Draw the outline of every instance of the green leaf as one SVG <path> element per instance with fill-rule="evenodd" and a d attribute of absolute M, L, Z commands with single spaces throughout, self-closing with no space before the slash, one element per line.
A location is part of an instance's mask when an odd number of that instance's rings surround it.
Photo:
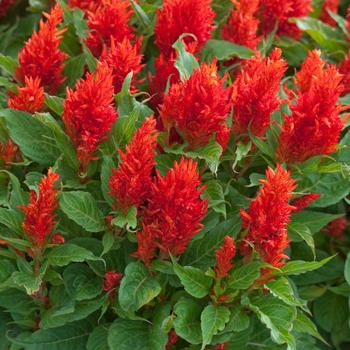
<path fill-rule="evenodd" d="M 119 289 L 119 301 L 120 305 L 125 311 L 132 312 L 136 311 L 143 306 L 147 304 L 157 296 L 161 292 L 161 287 L 158 282 L 155 278 L 151 276 L 146 268 L 142 263 L 138 262 L 132 262 L 127 266 L 125 271 L 125 275 L 121 282 Z"/>
<path fill-rule="evenodd" d="M 71 57 L 66 60 L 65 59 L 64 73 L 67 78 L 67 83 L 69 87 L 74 87 L 76 81 L 82 77 L 84 73 L 85 62 L 85 58 L 86 59 L 84 54 L 81 54 L 74 57 Z"/>
<path fill-rule="evenodd" d="M 17 233 L 22 234 L 22 227 L 23 215 L 17 211 L 10 209 L 0 208 L 0 223 Z"/>
<path fill-rule="evenodd" d="M 234 331 L 235 332 L 241 332 L 245 330 L 249 327 L 250 323 L 250 319 L 246 312 L 242 311 L 240 305 L 237 305 L 232 308 L 231 309 L 231 317 L 224 330 L 225 333 Z"/>
<path fill-rule="evenodd" d="M 148 29 L 150 28 L 152 24 L 148 16 L 142 8 L 135 0 L 131 0 L 131 3 L 133 7 L 136 14 L 146 28 Z"/>
<path fill-rule="evenodd" d="M 57 266 L 65 266 L 72 262 L 82 262 L 88 260 L 94 261 L 103 260 L 97 257 L 90 251 L 82 247 L 78 246 L 74 244 L 67 243 L 67 244 L 60 245 L 53 248 L 51 250 L 48 254 L 48 259 L 51 264 Z"/>
<path fill-rule="evenodd" d="M 0 53 L 0 67 L 6 72 L 10 75 L 14 77 L 17 65 L 17 62 L 12 57 L 8 56 L 6 56 Z"/>
<path fill-rule="evenodd" d="M 230 316 L 230 311 L 227 307 L 210 304 L 205 307 L 201 315 L 201 320 L 202 340 L 203 338 L 201 350 L 205 349 L 206 345 L 211 344 L 213 336 L 224 329 L 226 324 L 229 320 Z"/>
<path fill-rule="evenodd" d="M 165 347 L 168 341 L 168 334 L 163 328 L 163 323 L 169 316 L 171 312 L 171 305 L 169 302 L 167 303 L 158 304 L 154 312 L 154 315 L 152 319 L 152 324 L 150 328 L 149 334 L 150 346 L 150 350 L 161 350 L 165 349 Z"/>
<path fill-rule="evenodd" d="M 347 258 L 345 264 L 344 273 L 345 279 L 350 286 L 350 251 L 347 256 Z"/>
<path fill-rule="evenodd" d="M 126 227 L 127 229 L 128 230 L 136 228 L 137 224 L 137 208 L 133 206 L 129 207 L 127 213 L 125 214 L 122 212 L 115 212 L 115 216 L 112 221 L 112 225 L 123 228 Z"/>
<path fill-rule="evenodd" d="M 320 261 L 314 261 L 310 262 L 302 261 L 297 260 L 289 262 L 284 266 L 280 269 L 284 275 L 298 275 L 311 271 L 315 270 L 321 267 L 334 258 L 334 256 L 330 256 Z"/>
<path fill-rule="evenodd" d="M 292 222 L 288 224 L 288 233 L 294 242 L 300 240 L 298 239 L 299 237 L 306 242 L 306 243 L 310 248 L 312 251 L 314 258 L 316 257 L 315 254 L 315 246 L 313 237 L 311 232 L 309 228 L 304 224 L 296 222 Z"/>
<path fill-rule="evenodd" d="M 202 59 L 205 61 L 212 61 L 215 57 L 219 60 L 226 60 L 231 58 L 236 57 L 244 59 L 248 59 L 254 54 L 253 50 L 252 50 L 247 47 L 240 45 L 238 45 L 228 41 L 212 39 L 207 42 L 202 52 Z"/>
<path fill-rule="evenodd" d="M 115 241 L 115 237 L 113 233 L 111 232 L 106 232 L 103 236 L 102 240 L 103 250 L 101 254 L 101 256 L 105 255 L 107 253 L 111 250 L 113 246 Z"/>
<path fill-rule="evenodd" d="M 49 108 L 58 115 L 61 115 L 63 111 L 63 99 L 59 97 L 55 96 L 51 96 L 47 94 L 45 94 L 45 103 L 48 108 Z"/>
<path fill-rule="evenodd" d="M 109 350 L 108 343 L 108 335 L 109 329 L 108 325 L 104 324 L 101 325 L 95 328 L 89 336 L 87 344 L 87 350 Z"/>
<path fill-rule="evenodd" d="M 25 156 L 43 165 L 52 165 L 57 160 L 60 155 L 60 151 L 57 147 L 55 140 L 55 136 L 52 130 L 42 123 L 37 117 L 33 117 L 32 115 L 25 112 L 7 109 L 1 110 L 0 115 L 5 118 L 7 127 L 8 127 L 11 138 L 16 144 L 18 144 L 21 151 Z"/>
<path fill-rule="evenodd" d="M 180 75 L 180 80 L 187 80 L 192 74 L 195 69 L 199 69 L 199 65 L 197 60 L 194 55 L 186 51 L 186 49 L 182 39 L 187 36 L 194 36 L 191 34 L 185 33 L 180 36 L 178 40 L 174 43 L 172 47 L 177 51 L 177 57 L 174 65 L 177 69 Z"/>
<path fill-rule="evenodd" d="M 265 284 L 265 287 L 269 289 L 272 294 L 273 295 L 281 300 L 285 303 L 292 306 L 305 306 L 305 301 L 304 303 L 300 300 L 299 300 L 294 296 L 294 292 L 287 278 L 283 277 L 281 277 L 269 282 Z"/>
<path fill-rule="evenodd" d="M 199 269 L 191 266 L 187 266 L 183 267 L 177 263 L 174 259 L 172 259 L 174 271 L 179 278 L 187 293 L 197 298 L 202 298 L 209 294 L 210 288 L 213 282 L 212 278 L 208 276 L 203 272 Z"/>
<path fill-rule="evenodd" d="M 244 265 L 238 268 L 233 269 L 231 274 L 227 281 L 227 287 L 229 290 L 242 289 L 248 289 L 260 275 L 260 270 L 263 265 L 259 262 L 254 262 Z"/>
<path fill-rule="evenodd" d="M 41 286 L 42 280 L 40 276 L 36 277 L 32 275 L 23 272 L 17 271 L 16 271 L 11 276 L 14 283 L 21 287 L 24 287 L 28 295 L 31 295 L 39 290 L 40 286 Z"/>
<path fill-rule="evenodd" d="M 89 323 L 85 321 L 74 323 L 60 327 L 46 330 L 39 330 L 33 333 L 29 338 L 24 341 L 16 341 L 16 343 L 19 343 L 24 346 L 26 350 L 70 350 L 85 349 L 87 340 L 89 335 L 91 331 L 91 327 Z"/>
<path fill-rule="evenodd" d="M 223 215 L 223 216 L 226 220 L 226 208 L 224 195 L 222 186 L 221 185 L 218 180 L 211 180 L 205 183 L 206 187 L 204 191 L 205 195 L 208 197 L 208 201 L 209 207 L 213 209 L 216 212 Z"/>
<path fill-rule="evenodd" d="M 113 322 L 110 328 L 108 334 L 108 344 L 111 350 L 150 350 L 149 339 L 149 334 L 148 336 L 149 328 L 147 323 L 140 321 L 132 320 L 118 319 Z"/>
<path fill-rule="evenodd" d="M 60 207 L 65 214 L 72 220 L 82 227 L 87 231 L 92 232 L 98 232 L 106 230 L 106 224 L 103 215 L 99 209 L 95 200 L 91 194 L 87 192 L 77 191 L 73 191 L 71 192 L 63 192 L 59 200 Z"/>
<path fill-rule="evenodd" d="M 192 344 L 199 344 L 202 342 L 200 317 L 202 310 L 202 305 L 194 300 L 185 298 L 177 302 L 174 307 L 174 312 L 176 316 L 173 323 L 177 335 Z"/>
<path fill-rule="evenodd" d="M 296 317 L 296 309 L 293 307 L 274 297 L 270 294 L 266 295 L 259 295 L 253 296 L 248 299 L 243 301 L 243 303 L 254 311 L 262 323 L 264 323 L 270 331 L 273 341 L 279 344 L 288 344 L 288 349 L 292 350 L 296 350 L 295 341 L 294 337 L 290 332 L 292 328 L 292 324 Z"/>
<path fill-rule="evenodd" d="M 107 156 L 105 154 L 102 158 L 101 173 L 101 185 L 102 193 L 104 198 L 110 206 L 112 206 L 113 201 L 112 197 L 108 194 L 110 190 L 109 187 L 109 181 L 110 177 L 112 174 L 112 169 L 116 167 L 115 166 L 112 156 Z"/>
<path fill-rule="evenodd" d="M 326 344 L 328 343 L 324 340 L 324 339 L 319 333 L 316 326 L 302 311 L 298 310 L 297 311 L 297 316 L 294 322 L 293 329 L 293 331 L 297 331 L 296 332 L 309 334 L 314 337 L 320 340 Z"/>

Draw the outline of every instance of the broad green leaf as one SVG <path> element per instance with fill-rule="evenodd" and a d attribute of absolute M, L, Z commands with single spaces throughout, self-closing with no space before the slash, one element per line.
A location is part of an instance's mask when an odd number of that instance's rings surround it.
<path fill-rule="evenodd" d="M 350 286 L 350 251 L 347 256 L 347 258 L 345 264 L 344 273 L 345 279 Z"/>
<path fill-rule="evenodd" d="M 16 343 L 19 343 L 24 346 L 26 350 L 70 350 L 85 349 L 87 340 L 89 335 L 91 331 L 91 325 L 86 321 L 80 321 L 82 322 L 73 323 L 56 328 L 44 330 L 39 330 L 33 333 L 29 338 L 24 341 L 16 341 Z"/>
<path fill-rule="evenodd" d="M 202 345 L 201 350 L 205 349 L 206 345 L 211 344 L 213 336 L 224 329 L 226 324 L 229 320 L 230 316 L 230 311 L 227 307 L 216 305 L 210 304 L 206 306 L 201 314 L 201 319 L 202 341 Z"/>
<path fill-rule="evenodd" d="M 49 108 L 58 115 L 61 115 L 63 111 L 63 99 L 59 97 L 55 96 L 51 96 L 47 94 L 45 94 L 45 103 L 48 108 Z"/>
<path fill-rule="evenodd" d="M 135 229 L 137 225 L 137 208 L 133 206 L 129 207 L 127 213 L 125 214 L 121 212 L 115 212 L 115 216 L 112 221 L 112 225 L 122 228 L 126 227 L 128 229 L 126 230 Z"/>
<path fill-rule="evenodd" d="M 40 276 L 36 276 L 25 273 L 23 272 L 17 271 L 13 273 L 11 277 L 14 283 L 21 287 L 24 287 L 28 295 L 31 295 L 39 290 L 40 286 L 41 286 L 42 280 Z"/>
<path fill-rule="evenodd" d="M 96 261 L 101 259 L 97 257 L 90 251 L 84 248 L 70 243 L 57 246 L 51 249 L 47 256 L 48 259 L 51 264 L 57 266 L 65 266 L 72 262 L 82 262 L 87 260 Z"/>
<path fill-rule="evenodd" d="M 297 222 L 292 222 L 288 224 L 288 233 L 290 237 L 291 237 L 293 241 L 297 241 L 301 240 L 298 238 L 300 238 L 305 241 L 312 251 L 312 252 L 315 259 L 315 245 L 313 237 L 311 232 L 309 228 L 304 224 Z"/>
<path fill-rule="evenodd" d="M 133 320 L 117 319 L 113 323 L 109 329 L 108 336 L 108 345 L 111 350 L 150 350 L 149 339 L 149 327 L 147 323 L 140 321 Z"/>
<path fill-rule="evenodd" d="M 101 254 L 101 256 L 105 255 L 107 253 L 111 250 L 113 246 L 115 241 L 115 237 L 113 233 L 108 231 L 104 234 L 102 239 L 103 251 Z"/>
<path fill-rule="evenodd" d="M 293 322 L 296 317 L 296 308 L 286 304 L 282 301 L 274 297 L 270 294 L 266 295 L 255 295 L 244 300 L 244 304 L 254 311 L 262 323 L 270 330 L 273 341 L 279 344 L 288 344 L 288 350 L 296 350 L 295 341 L 294 337 L 290 332 L 292 329 Z"/>
<path fill-rule="evenodd" d="M 224 330 L 224 332 L 233 332 L 231 331 L 237 332 L 241 332 L 245 330 L 249 327 L 250 323 L 250 319 L 246 311 L 245 313 L 241 308 L 240 305 L 236 305 L 229 310 L 231 310 L 231 314 L 230 319 L 226 326 Z"/>
<path fill-rule="evenodd" d="M 296 332 L 309 334 L 327 344 L 323 337 L 322 337 L 318 331 L 316 326 L 302 311 L 298 310 L 297 312 L 297 316 L 294 322 L 293 329 L 293 331 L 297 331 Z"/>
<path fill-rule="evenodd" d="M 85 63 L 86 58 L 84 54 L 83 53 L 76 56 L 68 58 L 65 62 L 64 71 L 64 73 L 67 78 L 67 85 L 70 87 L 74 87 L 76 81 L 82 77 L 84 73 L 84 70 L 86 62 Z"/>
<path fill-rule="evenodd" d="M 191 295 L 197 298 L 202 298 L 209 294 L 210 288 L 213 282 L 212 278 L 208 276 L 203 272 L 199 269 L 191 266 L 187 266 L 183 267 L 180 265 L 173 259 L 173 263 L 174 271 L 179 278 L 186 291 Z"/>
<path fill-rule="evenodd" d="M 292 306 L 301 306 L 305 305 L 305 301 L 304 303 L 300 300 L 299 300 L 294 296 L 294 292 L 287 278 L 283 277 L 280 277 L 276 279 L 266 283 L 265 286 L 275 297 L 280 299 L 285 303 Z"/>
<path fill-rule="evenodd" d="M 150 28 L 152 23 L 151 22 L 148 16 L 142 8 L 135 0 L 131 0 L 131 3 L 134 9 L 135 13 L 141 21 L 146 28 L 148 29 Z"/>
<path fill-rule="evenodd" d="M 17 144 L 18 144 L 21 151 L 25 156 L 43 165 L 52 165 L 57 160 L 61 153 L 56 144 L 54 132 L 49 127 L 45 125 L 36 117 L 25 112 L 7 109 L 9 110 L 1 110 L 0 115 L 6 119 L 6 123 L 12 140 Z"/>
<path fill-rule="evenodd" d="M 311 261 L 313 262 L 299 261 L 297 260 L 289 262 L 284 266 L 281 269 L 282 273 L 286 275 L 298 275 L 311 271 L 315 270 L 321 267 L 331 260 L 335 256 L 331 256 L 319 261 Z"/>
<path fill-rule="evenodd" d="M 238 45 L 228 41 L 212 39 L 207 42 L 202 52 L 202 59 L 206 61 L 212 61 L 215 57 L 219 60 L 226 60 L 235 57 L 246 59 L 250 58 L 254 54 L 253 50 L 252 50 L 247 47 L 240 45 Z"/>
<path fill-rule="evenodd" d="M 227 281 L 227 287 L 229 290 L 242 289 L 248 289 L 260 275 L 260 270 L 263 265 L 259 262 L 254 262 L 244 265 L 238 268 L 233 269 L 231 274 Z"/>
<path fill-rule="evenodd" d="M 213 208 L 214 211 L 218 213 L 223 215 L 224 218 L 226 218 L 226 208 L 224 195 L 222 186 L 221 185 L 218 180 L 211 180 L 205 183 L 206 187 L 204 191 L 205 194 L 208 198 L 209 207 Z"/>
<path fill-rule="evenodd" d="M 109 187 L 109 181 L 110 177 L 112 174 L 112 169 L 115 168 L 115 165 L 112 157 L 104 155 L 102 158 L 101 173 L 101 187 L 103 196 L 110 206 L 112 206 L 113 201 L 111 196 L 108 194 L 110 190 Z"/>
<path fill-rule="evenodd" d="M 109 329 L 108 325 L 104 324 L 101 325 L 95 328 L 89 336 L 87 344 L 87 350 L 109 350 L 108 343 L 108 335 Z"/>
<path fill-rule="evenodd" d="M 23 215 L 17 211 L 10 209 L 0 208 L 0 223 L 4 225 L 12 230 L 17 233 L 21 234 L 22 232 L 22 227 Z"/>
<path fill-rule="evenodd" d="M 179 72 L 181 80 L 187 80 L 192 74 L 194 70 L 199 69 L 199 65 L 197 60 L 195 56 L 188 52 L 186 50 L 185 46 L 183 42 L 183 38 L 187 36 L 194 36 L 191 34 L 185 33 L 180 36 L 178 40 L 174 43 L 172 47 L 177 51 L 177 57 L 174 65 Z"/>
<path fill-rule="evenodd" d="M 150 350 L 163 350 L 168 342 L 168 334 L 163 328 L 163 323 L 170 314 L 171 312 L 171 303 L 162 303 L 158 304 L 154 311 L 154 315 L 152 319 L 152 324 L 150 328 L 149 334 L 150 346 Z"/>
<path fill-rule="evenodd" d="M 201 329 L 201 324 L 200 317 L 202 310 L 202 305 L 196 301 L 191 299 L 186 299 L 184 298 L 177 302 L 174 307 L 174 312 L 176 316 L 173 323 L 177 335 L 192 344 L 199 344 L 202 342 Z"/>
<path fill-rule="evenodd" d="M 81 226 L 87 231 L 92 232 L 98 232 L 106 230 L 106 224 L 103 215 L 99 209 L 95 200 L 90 193 L 86 192 L 78 191 L 74 191 L 70 192 L 63 192 L 59 200 L 61 210 L 71 219 Z"/>
<path fill-rule="evenodd" d="M 27 203 L 28 194 L 23 191 L 21 187 L 21 185 L 17 177 L 11 173 L 5 170 L 1 170 L 0 173 L 2 172 L 8 175 L 10 179 L 11 189 L 10 203 L 13 208 L 16 208 L 21 205 L 26 205 Z"/>
<path fill-rule="evenodd" d="M 11 76 L 15 76 L 16 66 L 17 68 L 17 62 L 12 57 L 3 55 L 4 54 L 0 54 L 0 67 Z"/>
<path fill-rule="evenodd" d="M 143 264 L 139 262 L 131 262 L 127 267 L 125 271 L 125 275 L 122 280 L 119 289 L 119 301 L 120 305 L 125 311 L 132 312 L 136 311 L 143 306 L 147 304 L 157 296 L 160 292 L 161 288 L 157 280 L 149 274 L 149 272 Z"/>

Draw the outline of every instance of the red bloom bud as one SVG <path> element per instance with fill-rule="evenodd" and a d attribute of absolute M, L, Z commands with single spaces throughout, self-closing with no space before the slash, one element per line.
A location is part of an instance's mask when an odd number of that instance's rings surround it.
<path fill-rule="evenodd" d="M 103 286 L 103 290 L 107 292 L 109 292 L 116 288 L 119 284 L 119 283 L 123 276 L 121 273 L 119 273 L 112 271 L 108 271 L 110 272 L 106 272 L 104 276 Z"/>

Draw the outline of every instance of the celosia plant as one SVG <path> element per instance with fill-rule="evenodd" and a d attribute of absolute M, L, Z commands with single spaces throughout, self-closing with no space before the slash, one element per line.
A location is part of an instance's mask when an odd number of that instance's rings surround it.
<path fill-rule="evenodd" d="M 39 1 L 0 1 L 0 350 L 234 350 L 306 350 L 349 349 L 350 243 L 348 219 L 350 199 L 350 136 L 348 116 L 350 101 L 350 17 L 346 1 L 274 0 L 43 0 Z"/>

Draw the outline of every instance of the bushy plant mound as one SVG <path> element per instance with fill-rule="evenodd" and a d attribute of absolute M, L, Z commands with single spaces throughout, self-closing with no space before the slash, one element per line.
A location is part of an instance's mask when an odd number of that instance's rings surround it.
<path fill-rule="evenodd" d="M 347 17 L 347 0 L 113 0 L 23 1 L 5 0 L 0 5 L 0 350 L 164 350 L 349 349 L 350 243 L 347 216 L 350 188 L 350 136 L 349 127 L 350 78 L 350 11 Z"/>

